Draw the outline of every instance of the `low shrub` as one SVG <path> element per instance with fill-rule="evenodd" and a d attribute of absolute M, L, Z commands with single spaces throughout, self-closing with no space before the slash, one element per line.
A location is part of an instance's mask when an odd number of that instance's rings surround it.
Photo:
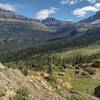
<path fill-rule="evenodd" d="M 29 95 L 28 89 L 24 87 L 20 88 L 19 88 L 16 93 L 16 94 L 13 98 L 13 100 L 29 100 L 28 97 L 28 93 Z"/>
<path fill-rule="evenodd" d="M 87 99 L 82 96 L 70 96 L 72 97 L 67 97 L 66 100 L 85 100 Z"/>

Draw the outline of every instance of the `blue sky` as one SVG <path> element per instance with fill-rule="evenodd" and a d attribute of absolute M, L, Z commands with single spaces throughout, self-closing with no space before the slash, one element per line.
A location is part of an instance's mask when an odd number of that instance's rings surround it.
<path fill-rule="evenodd" d="M 95 12 L 100 10 L 100 0 L 0 0 L 0 8 L 11 10 L 15 12 L 20 15 L 22 15 L 33 18 L 38 19 L 44 19 L 48 17 L 52 17 L 62 20 L 68 20 L 77 21 L 85 18 L 89 16 L 90 16 L 95 13 Z"/>

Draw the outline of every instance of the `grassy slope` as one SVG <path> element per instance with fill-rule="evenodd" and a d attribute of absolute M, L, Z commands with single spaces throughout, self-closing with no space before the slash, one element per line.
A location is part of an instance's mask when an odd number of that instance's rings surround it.
<path fill-rule="evenodd" d="M 93 95 L 94 91 L 94 88 L 99 85 L 100 85 L 100 78 L 97 77 L 100 77 L 100 69 L 96 69 L 96 75 L 94 76 L 89 77 L 91 78 L 82 77 L 74 74 L 75 69 L 67 69 L 63 72 L 59 71 L 55 71 L 53 74 L 55 78 L 55 81 L 52 82 L 51 80 L 50 83 L 52 85 L 56 92 L 62 95 L 66 89 L 69 91 L 76 91 L 80 93 L 85 99 L 76 99 L 79 100 L 88 100 L 87 97 L 88 99 L 89 95 Z M 68 87 L 64 87 L 63 88 L 62 84 L 65 83 L 67 82 L 73 87 L 70 89 L 66 88 Z M 57 85 L 62 87 L 59 88 L 61 89 L 55 88 L 58 86 Z M 64 83 L 60 84 L 61 79 L 63 82 Z M 60 81 L 57 82 L 56 80 L 60 80 Z M 64 75 L 59 75 L 62 74 Z M 72 100 L 74 100 L 73 98 Z"/>

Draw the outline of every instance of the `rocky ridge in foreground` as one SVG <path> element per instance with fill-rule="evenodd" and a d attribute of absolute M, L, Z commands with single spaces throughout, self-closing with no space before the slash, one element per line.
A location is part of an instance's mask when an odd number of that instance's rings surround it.
<path fill-rule="evenodd" d="M 0 63 L 0 100 L 14 100 L 11 98 L 15 95 L 16 95 L 17 88 L 18 90 L 20 87 L 24 87 L 28 88 L 29 92 L 29 100 L 63 100 L 65 99 L 61 97 L 52 90 L 50 86 L 49 88 L 49 84 L 41 77 L 35 76 L 36 75 L 30 76 L 25 77 L 18 69 L 7 68 L 5 67 Z"/>

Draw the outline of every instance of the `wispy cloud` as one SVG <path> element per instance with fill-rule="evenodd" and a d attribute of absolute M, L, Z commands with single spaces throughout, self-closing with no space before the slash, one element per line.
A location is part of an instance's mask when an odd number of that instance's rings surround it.
<path fill-rule="evenodd" d="M 15 11 L 16 10 L 13 5 L 9 4 L 5 3 L 7 4 L 4 4 L 0 3 L 0 8 L 6 10 Z"/>
<path fill-rule="evenodd" d="M 66 4 L 75 4 L 82 1 L 86 1 L 92 3 L 90 4 L 96 3 L 96 0 L 61 0 L 61 4 L 65 5 Z"/>
<path fill-rule="evenodd" d="M 79 17 L 85 17 L 85 15 L 89 12 L 96 12 L 100 10 L 100 3 L 97 3 L 92 6 L 86 6 L 82 8 L 78 8 L 73 11 L 73 14 Z"/>
<path fill-rule="evenodd" d="M 56 13 L 56 12 L 58 9 L 59 8 L 51 7 L 47 9 L 43 9 L 39 11 L 36 15 L 37 19 L 45 19 L 51 15 L 52 14 Z"/>

